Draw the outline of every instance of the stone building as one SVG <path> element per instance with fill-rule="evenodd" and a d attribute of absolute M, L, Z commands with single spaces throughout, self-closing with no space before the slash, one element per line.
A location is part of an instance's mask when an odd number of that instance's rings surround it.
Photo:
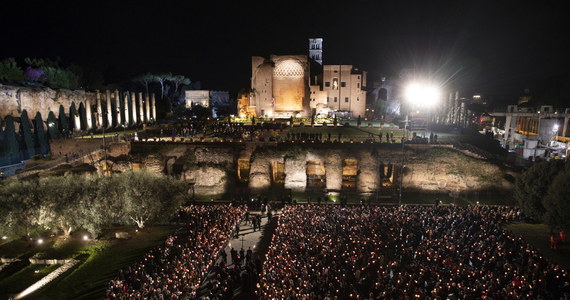
<path fill-rule="evenodd" d="M 275 118 L 302 117 L 309 117 L 311 114 L 309 103 L 309 58 L 305 55 L 271 55 L 269 59 L 263 57 L 257 56 L 252 57 L 252 66 L 251 89 L 253 102 L 257 116 L 262 117 Z"/>
<path fill-rule="evenodd" d="M 325 117 L 336 115 L 342 117 L 354 118 L 365 115 L 366 103 L 366 88 L 367 72 L 350 65 L 323 65 L 323 38 L 310 38 L 309 43 L 309 55 L 272 55 L 268 58 L 256 56 L 252 57 L 251 90 L 248 101 L 239 101 L 238 108 L 241 116 L 246 116 L 248 111 L 255 111 L 256 116 L 272 118 L 307 117 L 314 115 Z"/>
<path fill-rule="evenodd" d="M 323 89 L 327 94 L 327 103 L 329 107 L 342 117 L 355 117 L 360 116 L 364 117 L 366 105 L 366 72 L 350 65 L 323 65 Z"/>

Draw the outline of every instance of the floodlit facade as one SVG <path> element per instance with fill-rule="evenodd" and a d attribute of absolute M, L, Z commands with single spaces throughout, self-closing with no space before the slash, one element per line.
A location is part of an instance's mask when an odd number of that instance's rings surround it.
<path fill-rule="evenodd" d="M 271 55 L 269 59 L 258 56 L 252 57 L 252 74 L 251 81 L 252 101 L 254 105 L 257 116 L 272 118 L 305 117 L 309 117 L 311 112 L 309 105 L 309 87 L 308 83 L 309 71 L 308 57 L 305 55 Z"/>
<path fill-rule="evenodd" d="M 327 104 L 330 109 L 335 111 L 344 113 L 355 118 L 359 116 L 364 117 L 366 105 L 366 79 L 367 73 L 350 65 L 323 65 L 323 89 L 327 94 Z"/>

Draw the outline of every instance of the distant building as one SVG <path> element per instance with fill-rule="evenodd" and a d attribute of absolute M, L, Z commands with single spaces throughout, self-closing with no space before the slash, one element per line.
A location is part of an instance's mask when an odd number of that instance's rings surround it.
<path fill-rule="evenodd" d="M 309 58 L 305 55 L 271 55 L 269 59 L 258 56 L 252 57 L 252 71 L 251 84 L 252 98 L 257 116 L 262 117 L 275 118 L 302 117 L 310 117 L 309 96 Z"/>
<path fill-rule="evenodd" d="M 358 116 L 364 117 L 366 105 L 366 79 L 367 73 L 350 65 L 323 65 L 323 86 L 322 90 L 327 93 L 327 103 L 328 107 L 337 112 L 345 113 L 350 117 L 356 118 Z"/>
<path fill-rule="evenodd" d="M 257 56 L 252 57 L 252 70 L 250 96 L 241 96 L 238 106 L 239 116 L 251 115 L 254 110 L 257 117 L 277 118 L 302 117 L 309 117 L 313 115 L 324 117 L 336 116 L 350 118 L 365 117 L 366 101 L 366 88 L 367 72 L 350 65 L 329 65 L 323 64 L 323 38 L 310 38 L 309 43 L 309 55 L 272 55 L 268 58 Z"/>
<path fill-rule="evenodd" d="M 230 100 L 229 91 L 221 91 L 199 90 L 186 90 L 185 93 L 185 98 L 186 108 L 191 108 L 197 105 L 208 108 L 211 108 L 214 116 L 216 115 L 216 112 L 225 111 L 229 111 L 230 105 L 231 105 Z"/>

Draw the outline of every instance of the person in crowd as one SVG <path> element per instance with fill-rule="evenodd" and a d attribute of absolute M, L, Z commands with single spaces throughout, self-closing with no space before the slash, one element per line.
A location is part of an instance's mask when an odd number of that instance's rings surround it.
<path fill-rule="evenodd" d="M 284 208 L 280 214 L 279 223 L 264 263 L 257 293 L 260 299 L 569 299 L 569 274 L 559 266 L 548 262 L 540 253 L 521 238 L 503 229 L 504 223 L 522 220 L 519 209 L 499 206 L 374 206 L 292 205 Z"/>
<path fill-rule="evenodd" d="M 119 275 L 108 283 L 105 298 L 112 299 L 196 299 L 198 289 L 208 271 L 213 265 L 229 237 L 234 226 L 242 219 L 246 209 L 245 206 L 214 205 L 206 206 L 193 206 L 183 207 L 179 216 L 186 224 L 166 239 L 164 243 L 148 252 L 140 261 L 119 271 Z"/>

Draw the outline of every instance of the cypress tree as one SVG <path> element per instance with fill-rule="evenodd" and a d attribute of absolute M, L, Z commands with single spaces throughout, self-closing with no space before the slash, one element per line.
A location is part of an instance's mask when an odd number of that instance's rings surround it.
<path fill-rule="evenodd" d="M 36 154 L 34 147 L 34 143 L 33 136 L 31 130 L 29 118 L 26 110 L 22 110 L 20 117 L 20 131 L 19 131 L 21 138 L 21 150 L 23 150 L 23 156 L 25 160 L 31 157 Z"/>
<path fill-rule="evenodd" d="M 75 117 L 77 114 L 77 112 L 74 101 L 73 103 L 72 101 L 69 112 L 69 123 L 68 121 L 69 126 L 69 130 L 72 131 L 75 129 L 79 129 L 77 128 L 75 128 Z"/>
<path fill-rule="evenodd" d="M 15 129 L 13 117 L 9 115 L 5 118 L 4 141 L 0 143 L 2 158 L 6 160 L 1 162 L 3 164 L 11 164 L 20 162 L 22 159 L 20 148 Z"/>
<path fill-rule="evenodd" d="M 80 103 L 78 111 L 80 119 L 80 124 L 81 130 L 86 130 L 87 128 L 87 124 L 86 111 L 85 107 L 83 103 Z"/>
<path fill-rule="evenodd" d="M 43 154 L 47 154 L 49 151 L 49 146 L 43 124 L 43 120 L 40 112 L 37 112 L 34 121 L 35 135 L 36 137 L 37 145 L 39 148 L 39 152 Z"/>
<path fill-rule="evenodd" d="M 63 131 L 67 131 L 69 128 L 68 120 L 67 119 L 63 105 L 60 105 L 59 112 L 58 128 L 63 132 Z"/>
<path fill-rule="evenodd" d="M 48 124 L 48 128 L 49 138 L 54 139 L 56 139 L 60 137 L 57 119 L 56 119 L 54 114 L 51 110 L 48 115 L 48 120 L 47 118 Z"/>

